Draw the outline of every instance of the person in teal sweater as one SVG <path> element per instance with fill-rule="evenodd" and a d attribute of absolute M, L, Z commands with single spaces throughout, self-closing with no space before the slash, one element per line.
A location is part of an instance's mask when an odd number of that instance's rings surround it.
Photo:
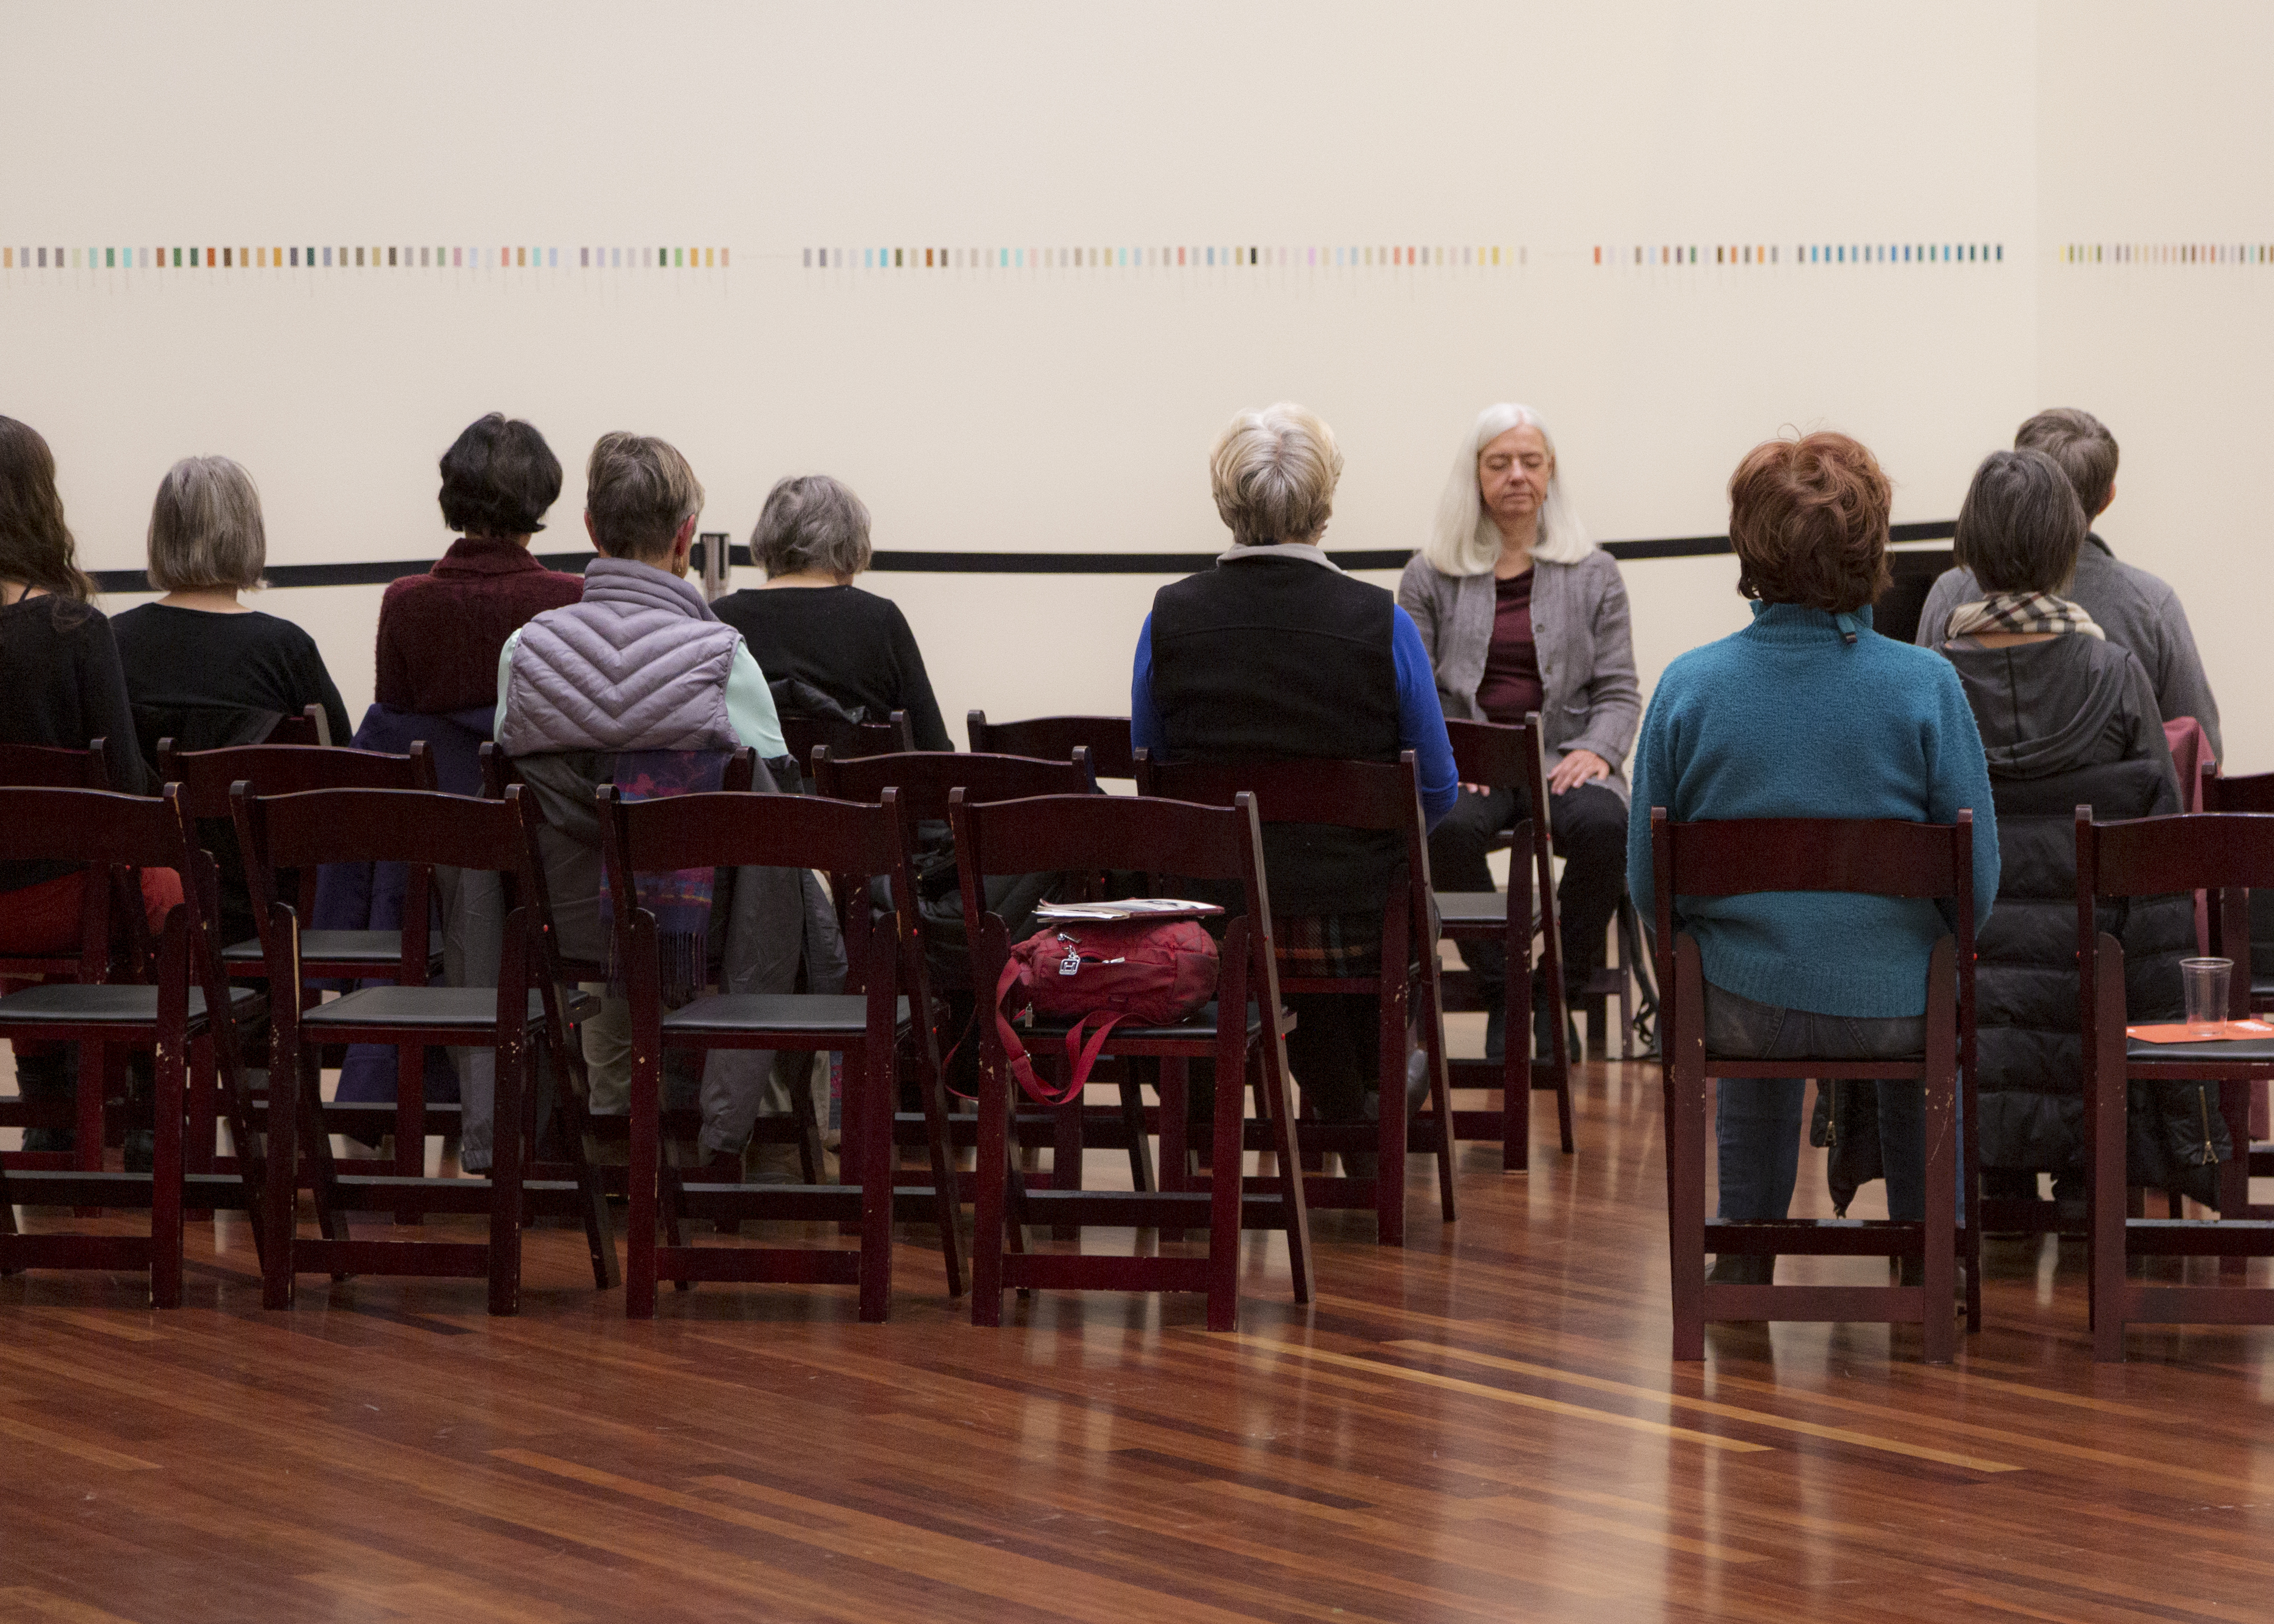
<path fill-rule="evenodd" d="M 1747 455 L 1730 481 L 1732 543 L 1740 559 L 1739 591 L 1755 602 L 1750 628 L 1677 658 L 1660 679 L 1635 753 L 1627 871 L 1633 896 L 1654 894 L 1650 810 L 1663 806 L 1675 822 L 1781 817 L 1880 818 L 1944 824 L 1971 810 L 1977 928 L 1991 911 L 2000 872 L 1994 810 L 1983 746 L 1962 684 L 1947 661 L 1872 630 L 1871 602 L 1885 586 L 1889 484 L 1869 449 L 1845 435 L 1824 432 L 1764 443 Z M 1935 902 L 1840 893 L 1772 893 L 1723 898 L 1676 898 L 1675 922 L 1698 942 L 1704 973 L 1707 1049 L 1720 1056 L 1879 1058 L 1922 1051 L 1930 955 L 1947 927 Z M 1719 1217 L 1726 1222 L 1786 1217 L 1797 1172 L 1802 1079 L 1722 1078 L 1717 1105 Z M 1921 1094 L 1909 1087 L 1882 1086 L 1878 1106 L 1891 1218 L 1924 1217 L 1924 1121 Z M 1718 1258 L 1713 1280 L 1766 1284 L 1773 1258 Z"/>

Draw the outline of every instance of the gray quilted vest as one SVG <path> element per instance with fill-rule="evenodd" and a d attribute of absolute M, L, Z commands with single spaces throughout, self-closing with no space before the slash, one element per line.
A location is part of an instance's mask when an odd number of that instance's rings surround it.
<path fill-rule="evenodd" d="M 694 584 L 644 562 L 602 557 L 587 567 L 581 602 L 540 613 L 523 627 L 511 664 L 500 745 L 510 756 L 582 750 L 734 750 L 741 745 L 726 708 L 726 688 L 740 633 L 719 621 Z"/>

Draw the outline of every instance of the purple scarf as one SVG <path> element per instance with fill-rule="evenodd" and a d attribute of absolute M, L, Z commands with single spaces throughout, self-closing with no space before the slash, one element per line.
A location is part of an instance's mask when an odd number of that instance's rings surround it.
<path fill-rule="evenodd" d="M 693 1000 L 707 982 L 707 945 L 714 869 L 697 868 L 673 871 L 643 872 L 633 876 L 636 906 L 655 917 L 663 1006 L 675 1009 Z M 722 789 L 727 756 L 719 751 L 625 751 L 615 755 L 612 777 L 621 799 L 632 802 Z M 626 986 L 626 967 L 619 960 L 614 928 L 614 892 L 605 863 L 599 898 L 599 921 L 611 949 L 610 991 L 621 996 Z"/>

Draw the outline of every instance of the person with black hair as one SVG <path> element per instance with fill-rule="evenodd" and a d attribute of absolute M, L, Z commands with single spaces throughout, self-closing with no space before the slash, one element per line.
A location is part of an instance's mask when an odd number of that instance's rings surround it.
<path fill-rule="evenodd" d="M 533 425 L 492 412 L 463 431 L 440 460 L 440 502 L 445 522 L 460 537 L 429 572 L 393 582 L 382 598 L 377 633 L 375 698 L 380 705 L 428 717 L 494 706 L 498 657 L 508 638 L 536 614 L 580 600 L 583 583 L 578 575 L 546 569 L 528 550 L 561 487 L 561 466 Z"/>

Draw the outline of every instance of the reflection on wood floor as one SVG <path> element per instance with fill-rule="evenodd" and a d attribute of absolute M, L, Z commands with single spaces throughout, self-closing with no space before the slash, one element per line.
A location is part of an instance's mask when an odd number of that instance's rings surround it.
<path fill-rule="evenodd" d="M 1502 1176 L 1492 1147 L 1464 1147 L 1459 1225 L 1447 1231 L 1417 1157 L 1407 1248 L 1377 1250 L 1363 1215 L 1319 1216 L 1319 1301 L 1292 1308 L 1278 1242 L 1251 1237 L 1241 1334 L 1205 1335 L 1199 1300 L 1043 1295 L 1010 1303 L 1005 1329 L 983 1332 L 939 1295 L 937 1253 L 911 1231 L 898 1255 L 892 1322 L 860 1326 L 848 1288 L 704 1288 L 664 1297 L 656 1322 L 627 1324 L 619 1293 L 594 1294 L 577 1232 L 532 1231 L 522 1316 L 489 1320 L 481 1282 L 304 1281 L 297 1311 L 265 1314 L 242 1225 L 192 1226 L 187 1305 L 150 1313 L 138 1278 L 34 1274 L 0 1285 L 0 1620 L 1118 1620 L 2225 1619 L 2274 1616 L 2274 1429 L 2268 1426 L 2265 1329 L 2135 1330 L 2127 1366 L 2094 1368 L 2085 1335 L 2082 1249 L 1993 1244 L 1983 1330 L 1946 1370 L 1919 1365 L 1916 1330 L 1793 1325 L 1716 1327 L 1703 1367 L 1671 1365 L 1656 1070 L 1586 1066 L 1577 1156 L 1559 1156 L 1540 1111 L 1531 1174 Z M 1883 1262 L 1821 1259 L 1806 1267 L 1869 1281 Z M 1809 1153 L 1803 1198 L 1824 1212 L 1820 1153 Z M 1090 1181 L 1114 1180 L 1119 1155 L 1098 1153 Z"/>

